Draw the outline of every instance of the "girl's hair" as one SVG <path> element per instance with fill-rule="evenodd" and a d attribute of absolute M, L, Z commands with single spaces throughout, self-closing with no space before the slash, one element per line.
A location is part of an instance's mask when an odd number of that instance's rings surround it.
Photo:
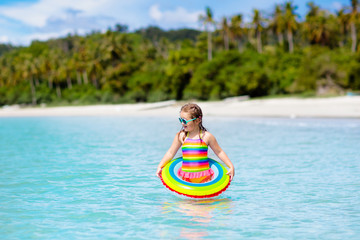
<path fill-rule="evenodd" d="M 196 118 L 200 119 L 199 127 L 202 132 L 203 130 L 203 135 L 207 130 L 202 124 L 202 120 L 203 116 L 201 108 L 196 104 L 192 103 L 187 103 L 181 107 L 180 113 L 182 112 L 189 113 L 191 118 Z M 185 135 L 184 133 L 183 141 L 184 141 L 186 137 L 186 133 Z M 184 132 L 185 133 L 185 130 L 182 128 L 180 132 Z M 200 138 L 202 141 L 201 135 Z"/>

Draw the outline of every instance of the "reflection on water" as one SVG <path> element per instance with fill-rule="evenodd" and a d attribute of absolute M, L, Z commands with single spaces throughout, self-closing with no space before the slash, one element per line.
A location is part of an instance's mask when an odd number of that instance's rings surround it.
<path fill-rule="evenodd" d="M 214 217 L 215 211 L 221 211 L 220 215 L 225 215 L 231 212 L 231 199 L 227 198 L 222 199 L 203 199 L 199 200 L 189 199 L 182 199 L 177 202 L 170 203 L 165 201 L 163 208 L 165 210 L 171 211 L 175 211 L 183 214 L 186 216 L 191 217 L 190 220 L 194 223 L 207 223 L 211 222 L 211 218 Z"/>
<path fill-rule="evenodd" d="M 201 199 L 197 200 L 193 199 L 179 199 L 173 202 L 164 202 L 162 205 L 162 212 L 164 217 L 168 218 L 174 214 L 179 215 L 175 218 L 181 219 L 186 222 L 186 226 L 180 229 L 179 238 L 184 239 L 201 239 L 205 237 L 209 236 L 208 230 L 211 229 L 211 226 L 215 219 L 218 225 L 219 223 L 219 219 L 225 219 L 230 216 L 233 211 L 233 201 L 229 198 L 223 198 L 221 199 Z"/>
<path fill-rule="evenodd" d="M 209 235 L 207 231 L 200 231 L 196 229 L 184 228 L 182 228 L 181 231 L 179 238 L 184 239 L 189 239 L 193 240 L 202 239 L 205 237 L 208 237 Z"/>

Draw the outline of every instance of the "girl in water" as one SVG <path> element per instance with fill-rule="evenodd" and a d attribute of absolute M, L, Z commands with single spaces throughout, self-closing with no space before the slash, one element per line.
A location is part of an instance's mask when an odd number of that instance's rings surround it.
<path fill-rule="evenodd" d="M 226 154 L 219 145 L 215 137 L 209 132 L 206 129 L 202 124 L 202 117 L 203 117 L 201 108 L 197 104 L 189 103 L 181 107 L 179 122 L 183 125 L 181 131 L 177 133 L 170 148 L 159 163 L 156 174 L 159 178 L 162 169 L 175 155 L 180 147 L 182 147 L 183 159 L 182 167 L 179 169 L 178 174 L 184 181 L 195 183 L 204 183 L 210 181 L 214 173 L 212 169 L 210 168 L 207 154 L 209 146 L 219 158 L 227 165 L 229 169 L 227 173 L 230 177 L 230 181 L 234 176 L 234 166 Z"/>

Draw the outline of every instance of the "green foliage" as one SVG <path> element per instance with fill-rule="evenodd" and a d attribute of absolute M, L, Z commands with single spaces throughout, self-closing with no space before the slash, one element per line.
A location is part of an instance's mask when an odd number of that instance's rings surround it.
<path fill-rule="evenodd" d="M 279 51 L 274 55 L 269 56 L 267 64 L 269 72 L 269 77 L 271 84 L 271 88 L 269 94 L 273 95 L 276 94 L 285 94 L 291 92 L 291 86 L 299 74 L 299 69 L 301 65 L 301 61 L 303 56 L 301 53 L 297 52 L 291 54 L 287 52 Z"/>
<path fill-rule="evenodd" d="M 127 33 L 127 26 L 119 24 L 105 33 L 94 32 L 86 36 L 73 36 L 45 41 L 33 41 L 29 47 L 16 47 L 0 44 L 0 105 L 44 103 L 53 105 L 139 102 L 151 102 L 171 99 L 182 100 L 189 99 L 216 100 L 234 96 L 247 95 L 254 97 L 295 94 L 302 96 L 312 96 L 316 94 L 341 94 L 348 90 L 360 91 L 360 47 L 354 52 L 355 41 L 349 25 L 360 27 L 358 22 L 347 8 L 342 9 L 337 15 L 331 14 L 312 4 L 308 4 L 310 9 L 305 21 L 299 23 L 296 17 L 296 7 L 287 2 L 276 7 L 274 16 L 269 25 L 263 24 L 265 20 L 258 10 L 254 16 L 254 24 L 250 26 L 243 23 L 241 15 L 231 17 L 230 26 L 223 20 L 222 28 L 212 32 L 185 29 L 165 31 L 156 27 L 150 27 L 131 33 Z M 215 23 L 211 9 L 207 7 L 206 14 L 200 19 L 208 27 Z"/>
<path fill-rule="evenodd" d="M 24 52 L 26 52 L 30 53 L 33 57 L 37 57 L 41 56 L 44 52 L 49 50 L 49 46 L 46 43 L 38 41 L 33 41 L 29 47 L 24 49 Z"/>
<path fill-rule="evenodd" d="M 201 32 L 193 29 L 180 29 L 176 30 L 164 31 L 158 27 L 154 26 L 149 26 L 149 27 L 141 29 L 136 31 L 136 33 L 141 34 L 143 37 L 152 41 L 156 41 L 161 39 L 162 38 L 166 38 L 170 40 L 171 41 L 181 41 L 187 39 L 195 41 L 197 37 L 200 33 Z"/>
<path fill-rule="evenodd" d="M 267 65 L 266 63 L 268 58 L 267 56 L 256 53 L 253 58 L 247 60 L 243 62 L 240 69 L 234 74 L 233 79 L 237 85 L 235 95 L 248 95 L 252 97 L 255 97 L 267 95 L 270 88 L 270 84 L 269 77 L 267 69 Z"/>
<path fill-rule="evenodd" d="M 6 88 L 4 87 L 0 88 L 0 101 L 1 105 L 23 104 L 31 104 L 30 86 L 24 83 L 23 83 L 11 88 Z"/>
<path fill-rule="evenodd" d="M 202 100 L 215 99 L 220 99 L 222 91 L 225 89 L 225 82 L 222 76 L 221 72 L 225 67 L 233 64 L 237 65 L 240 60 L 240 54 L 235 51 L 230 51 L 228 52 L 222 52 L 215 56 L 212 61 L 205 61 L 195 70 L 194 75 L 191 79 L 189 84 L 186 88 L 184 93 L 184 97 L 188 99 L 193 98 L 197 98 Z"/>
<path fill-rule="evenodd" d="M 0 56 L 6 53 L 11 51 L 11 50 L 15 49 L 15 47 L 9 44 L 0 44 Z"/>
<path fill-rule="evenodd" d="M 171 98 L 174 98 L 180 101 L 183 97 L 183 92 L 186 86 L 190 83 L 193 73 L 199 64 L 203 60 L 201 56 L 200 52 L 195 49 L 187 47 L 183 49 L 170 52 L 167 66 L 166 67 L 166 73 L 169 90 Z"/>
<path fill-rule="evenodd" d="M 348 88 L 349 86 L 346 65 L 353 62 L 351 58 L 351 54 L 347 53 L 342 53 L 339 51 L 329 51 L 329 49 L 322 47 L 312 47 L 310 48 L 306 48 L 304 57 L 302 58 L 302 62 L 299 68 L 299 73 L 292 86 L 291 91 L 298 93 L 308 91 L 315 91 L 324 83 L 328 82 L 328 85 L 332 85 L 337 86 L 341 88 Z"/>

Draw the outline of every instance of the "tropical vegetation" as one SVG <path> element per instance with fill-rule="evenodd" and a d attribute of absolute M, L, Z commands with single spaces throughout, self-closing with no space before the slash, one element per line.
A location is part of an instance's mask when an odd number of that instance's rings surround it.
<path fill-rule="evenodd" d="M 243 95 L 254 97 L 294 94 L 309 95 L 336 95 L 360 90 L 360 49 L 359 44 L 360 30 L 359 4 L 357 0 L 351 0 L 349 5 L 333 13 L 323 9 L 312 2 L 307 4 L 308 10 L 302 21 L 296 12 L 297 8 L 291 1 L 275 6 L 272 13 L 266 13 L 254 8 L 252 20 L 245 23 L 243 15 L 225 16 L 217 22 L 214 18 L 213 11 L 207 7 L 204 15 L 198 18 L 203 25 L 203 32 L 191 29 L 165 31 L 153 26 L 133 32 L 128 32 L 127 26 L 119 24 L 105 33 L 93 32 L 85 36 L 71 35 L 61 38 L 44 41 L 34 41 L 28 46 L 22 47 L 0 44 L 0 105 L 23 104 L 27 105 L 48 104 L 87 104 L 161 101 L 171 99 L 183 100 L 187 99 L 214 100 Z"/>

